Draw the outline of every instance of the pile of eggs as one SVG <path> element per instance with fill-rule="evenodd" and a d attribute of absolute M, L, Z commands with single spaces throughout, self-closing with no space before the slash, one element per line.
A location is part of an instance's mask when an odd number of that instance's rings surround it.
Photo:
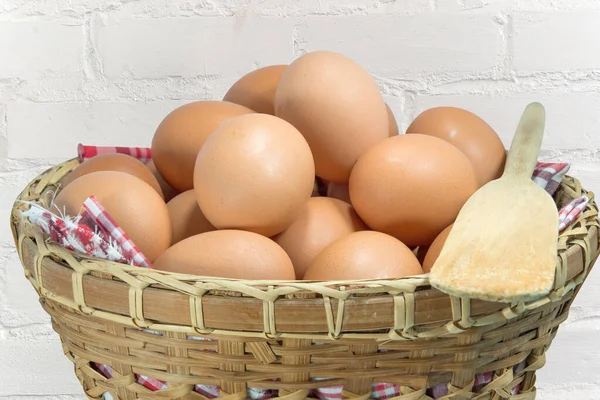
<path fill-rule="evenodd" d="M 203 276 L 264 280 L 346 280 L 379 279 L 420 275 L 430 270 L 461 207 L 478 188 L 501 175 L 507 153 L 497 134 L 483 119 L 466 110 L 454 107 L 437 107 L 422 112 L 402 134 L 374 79 L 358 63 L 336 52 L 316 51 L 300 56 L 290 64 L 262 67 L 240 78 L 220 101 L 206 100 L 191 102 L 172 110 L 158 125 L 151 144 L 153 160 L 147 164 L 123 154 L 105 154 L 85 161 L 66 177 L 54 203 L 71 215 L 77 214 L 84 200 L 93 194 L 157 269 Z"/>

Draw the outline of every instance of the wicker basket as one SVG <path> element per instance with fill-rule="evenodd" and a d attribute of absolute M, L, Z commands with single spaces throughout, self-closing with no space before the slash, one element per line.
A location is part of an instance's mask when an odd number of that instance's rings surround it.
<path fill-rule="evenodd" d="M 21 202 L 15 203 L 11 220 L 14 237 L 27 278 L 38 292 L 42 306 L 51 315 L 54 328 L 60 336 L 66 356 L 74 362 L 76 374 L 90 399 L 100 399 L 105 391 L 115 399 L 207 399 L 193 390 L 195 384 L 220 386 L 222 399 L 244 399 L 248 388 L 278 389 L 281 399 L 305 399 L 312 389 L 344 384 L 343 399 L 370 399 L 373 381 L 398 385 L 401 391 L 394 399 L 410 400 L 429 399 L 425 389 L 440 383 L 449 385 L 448 399 L 505 399 L 522 400 L 535 398 L 535 372 L 545 364 L 545 354 L 577 293 L 598 255 L 598 207 L 589 191 L 590 203 L 576 222 L 560 235 L 555 289 L 548 296 L 532 303 L 505 304 L 454 298 L 430 288 L 427 276 L 381 281 L 323 283 L 252 281 L 206 278 L 148 270 L 79 256 L 46 242 L 38 229 L 21 218 L 19 211 L 29 206 Z M 71 160 L 43 173 L 26 187 L 18 199 L 45 201 L 63 176 L 77 166 L 78 160 Z M 585 193 L 577 179 L 566 176 L 554 199 L 560 205 Z M 138 374 L 168 382 L 168 390 L 152 391 L 135 381 Z M 473 390 L 475 374 L 493 372 L 493 382 Z M 112 367 L 113 377 L 108 379 L 91 366 L 96 362 Z M 511 389 L 520 383 L 520 395 L 511 395 Z M 203 336 L 211 341 L 189 340 L 189 336 Z M 524 361 L 525 368 L 516 372 L 512 367 Z"/>

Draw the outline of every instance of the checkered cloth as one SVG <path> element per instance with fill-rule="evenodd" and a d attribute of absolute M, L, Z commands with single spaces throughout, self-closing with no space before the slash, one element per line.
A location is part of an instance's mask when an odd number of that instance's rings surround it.
<path fill-rule="evenodd" d="M 84 201 L 80 213 L 75 216 L 69 216 L 57 209 L 60 216 L 46 209 L 35 203 L 31 203 L 30 209 L 22 213 L 23 217 L 27 218 L 31 223 L 40 226 L 52 241 L 69 250 L 95 257 L 140 267 L 151 268 L 151 264 L 129 237 L 95 198 L 92 196 Z"/>
<path fill-rule="evenodd" d="M 39 226 L 51 240 L 66 249 L 96 257 L 122 263 L 127 263 L 127 261 L 118 245 L 107 235 L 103 232 L 97 229 L 94 224 L 87 224 L 81 222 L 83 215 L 73 217 L 71 216 L 59 216 L 49 211 L 35 203 L 30 203 L 30 209 L 22 212 L 22 216 L 27 219 L 33 224 Z"/>
<path fill-rule="evenodd" d="M 535 168 L 532 176 L 532 180 L 541 187 L 544 188 L 552 195 L 556 192 L 563 178 L 570 168 L 570 165 L 566 163 L 552 163 L 538 162 Z"/>
<path fill-rule="evenodd" d="M 533 181 L 552 195 L 556 192 L 564 176 L 569 170 L 570 166 L 566 163 L 546 163 L 538 162 L 532 177 Z M 588 197 L 584 195 L 578 198 L 574 199 L 569 203 L 559 210 L 559 233 L 565 229 L 583 212 L 589 201 Z"/>
<path fill-rule="evenodd" d="M 150 263 L 96 199 L 92 196 L 84 202 L 81 214 L 75 217 L 59 217 L 38 206 L 33 206 L 23 214 L 32 222 L 40 225 L 52 240 L 71 250 L 138 266 L 151 267 Z M 546 190 L 550 195 L 554 194 L 570 166 L 565 163 L 538 163 L 532 177 L 535 183 Z M 145 162 L 150 159 L 150 149 L 144 148 L 100 147 L 79 145 L 78 149 L 80 158 L 85 159 L 101 153 L 117 152 L 131 155 Z M 586 195 L 574 200 L 559 211 L 561 231 L 571 224 L 585 208 L 589 200 Z M 380 400 L 400 396 L 400 388 L 397 384 L 373 383 L 371 398 Z M 313 389 L 309 396 L 323 400 L 339 400 L 343 398 L 343 385 Z M 153 378 L 137 374 L 136 379 L 137 383 L 152 391 L 160 391 L 168 388 L 167 383 Z M 247 397 L 254 400 L 264 400 L 278 396 L 276 390 L 249 388 Z M 195 385 L 195 391 L 209 399 L 220 397 L 219 386 Z M 494 380 L 494 372 L 476 375 L 473 390 L 476 391 Z M 440 384 L 427 390 L 427 395 L 435 399 L 449 395 L 447 384 Z M 111 378 L 113 374 L 112 367 L 94 362 L 92 366 L 106 378 Z M 522 363 L 514 367 L 515 372 L 521 371 L 526 365 Z M 521 385 L 516 385 L 511 394 L 518 394 Z M 106 400 L 113 400 L 111 394 L 107 392 L 103 395 Z M 190 340 L 212 340 L 207 338 L 189 337 Z M 161 333 L 145 330 L 149 333 L 161 335 Z"/>
<path fill-rule="evenodd" d="M 129 155 L 136 158 L 145 163 L 151 160 L 151 149 L 142 147 L 132 147 L 110 146 L 97 146 L 78 144 L 77 148 L 79 160 L 82 162 L 95 156 L 100 154 L 113 153 L 119 153 Z"/>
<path fill-rule="evenodd" d="M 89 226 L 96 226 L 115 242 L 124 258 L 127 260 L 128 264 L 148 268 L 153 268 L 150 262 L 129 237 L 97 200 L 94 196 L 90 196 L 83 204 L 83 210 L 81 222 Z"/>
<path fill-rule="evenodd" d="M 588 197 L 585 195 L 573 200 L 559 211 L 559 231 L 562 231 L 572 224 L 575 219 L 581 214 L 587 205 L 589 201 Z"/>

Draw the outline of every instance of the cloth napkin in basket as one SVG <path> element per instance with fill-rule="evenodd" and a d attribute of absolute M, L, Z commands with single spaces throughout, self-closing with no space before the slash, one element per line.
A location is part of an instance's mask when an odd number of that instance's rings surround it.
<path fill-rule="evenodd" d="M 51 239 L 67 249 L 98 257 L 142 267 L 152 268 L 150 263 L 133 242 L 96 199 L 92 196 L 84 202 L 81 214 L 75 217 L 60 217 L 40 207 L 33 207 L 23 214 L 32 222 L 39 225 Z M 551 195 L 555 193 L 570 166 L 565 163 L 546 163 L 538 162 L 532 177 L 535 183 L 542 187 Z M 126 154 L 139 159 L 143 162 L 148 162 L 151 158 L 150 148 L 100 147 L 79 144 L 78 149 L 79 160 L 84 161 L 99 154 L 112 153 Z M 559 231 L 563 230 L 575 220 L 585 208 L 589 200 L 585 195 L 572 201 L 559 211 Z M 394 384 L 384 383 L 373 383 L 371 397 L 375 399 L 386 399 L 400 395 L 400 387 Z M 338 400 L 342 398 L 343 385 L 312 390 L 311 397 L 323 400 Z M 145 376 L 136 374 L 137 383 L 153 391 L 164 390 L 168 388 L 165 382 Z M 264 400 L 278 396 L 276 390 L 249 388 L 247 397 L 254 400 Z M 216 398 L 220 396 L 219 386 L 203 385 L 195 385 L 195 391 L 208 398 Z M 427 390 L 427 395 L 435 399 L 448 395 L 447 384 L 441 384 Z M 477 390 L 493 380 L 494 374 L 490 373 L 476 375 L 474 389 Z M 92 363 L 93 368 L 107 378 L 111 378 L 113 374 L 112 367 L 99 363 Z M 513 367 L 517 373 L 525 367 L 525 362 Z M 104 395 L 105 400 L 112 400 L 112 396 L 107 391 Z M 189 340 L 212 340 L 208 338 L 190 337 Z M 516 385 L 512 392 L 517 395 L 521 385 Z M 145 330 L 146 333 L 163 335 L 159 332 Z"/>
<path fill-rule="evenodd" d="M 77 148 L 79 160 L 82 162 L 101 154 L 114 153 L 118 153 L 128 155 L 138 159 L 144 163 L 151 161 L 151 149 L 149 148 L 132 147 L 112 146 L 97 146 L 78 144 Z"/>
<path fill-rule="evenodd" d="M 21 214 L 28 218 L 30 222 L 39 226 L 54 242 L 67 249 L 91 256 L 140 267 L 152 268 L 150 262 L 93 195 L 84 201 L 80 214 L 76 216 L 68 216 L 59 210 L 58 215 L 49 211 L 37 204 L 31 203 L 31 208 Z"/>

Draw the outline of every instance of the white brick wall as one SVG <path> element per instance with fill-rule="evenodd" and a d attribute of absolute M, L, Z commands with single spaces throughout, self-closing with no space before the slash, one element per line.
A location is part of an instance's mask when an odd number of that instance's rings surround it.
<path fill-rule="evenodd" d="M 596 0 L 331 0 L 209 0 L 52 0 L 0 0 L 0 214 L 6 221 L 14 197 L 33 176 L 56 161 L 72 156 L 77 142 L 148 145 L 156 125 L 169 110 L 186 101 L 205 98 L 219 99 L 233 81 L 251 68 L 289 61 L 306 51 L 325 49 L 340 51 L 356 59 L 374 75 L 396 115 L 403 130 L 419 111 L 438 105 L 456 105 L 470 109 L 489 121 L 508 145 L 522 107 L 532 100 L 541 100 L 547 107 L 547 131 L 543 153 L 546 159 L 571 161 L 572 171 L 587 188 L 600 192 L 600 24 L 600 3 Z M 71 400 L 84 398 L 32 288 L 22 275 L 9 230 L 0 229 L 0 400 L 34 399 Z M 600 353 L 592 346 L 600 336 L 600 300 L 597 295 L 600 277 L 593 273 L 574 305 L 571 317 L 560 331 L 548 355 L 548 364 L 538 375 L 539 398 L 546 400 L 597 400 L 600 396 Z"/>
<path fill-rule="evenodd" d="M 374 14 L 368 15 L 308 16 L 298 29 L 299 46 L 304 50 L 309 51 L 322 49 L 340 51 L 365 66 L 373 75 L 405 79 L 423 79 L 434 74 L 445 75 L 490 75 L 502 59 L 502 35 L 495 21 L 487 14 L 472 14 L 440 12 L 409 15 Z"/>
<path fill-rule="evenodd" d="M 71 76 L 74 80 L 81 76 L 82 70 L 83 53 L 82 26 L 74 24 L 66 24 L 55 20 L 35 21 L 20 21 L 16 20 L 12 22 L 0 22 L 0 48 L 2 48 L 3 56 L 0 66 L 0 78 L 14 78 L 22 80 L 39 80 L 42 78 Z"/>
<path fill-rule="evenodd" d="M 7 108 L 8 122 L 8 157 L 16 159 L 44 159 L 60 157 L 64 159 L 73 157 L 73 150 L 79 142 L 88 143 L 117 143 L 128 146 L 147 145 L 148 135 L 152 134 L 164 116 L 183 102 L 179 101 L 157 101 L 141 102 L 123 101 L 119 102 L 38 103 L 28 102 L 10 103 Z"/>
<path fill-rule="evenodd" d="M 196 18 L 144 19 L 111 19 L 98 29 L 98 52 L 105 76 L 109 79 L 128 77 L 139 78 L 152 78 L 168 76 L 193 77 L 200 75 L 216 76 L 221 75 L 241 75 L 252 69 L 254 65 L 263 65 L 285 63 L 293 56 L 293 38 L 294 20 L 274 17 L 250 17 L 241 19 L 236 17 L 204 18 L 200 20 Z"/>

